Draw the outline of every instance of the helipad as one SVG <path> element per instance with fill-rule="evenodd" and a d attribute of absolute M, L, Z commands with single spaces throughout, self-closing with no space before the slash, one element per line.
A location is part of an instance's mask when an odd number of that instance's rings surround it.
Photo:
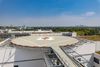
<path fill-rule="evenodd" d="M 64 46 L 73 44 L 78 42 L 78 40 L 74 38 L 66 36 L 61 36 L 47 35 L 30 35 L 32 36 L 28 36 L 16 38 L 11 41 L 12 43 L 18 45 L 23 46 L 36 47 L 45 47 L 58 46 Z"/>
<path fill-rule="evenodd" d="M 66 67 L 78 67 L 68 56 L 64 53 L 60 47 L 60 46 L 64 46 L 73 44 L 78 42 L 78 40 L 74 38 L 66 36 L 56 35 L 58 36 L 52 35 L 47 35 L 43 34 L 45 35 L 34 35 L 22 37 L 16 38 L 11 41 L 13 44 L 21 46 L 34 47 L 51 47 L 58 56 L 64 65 Z"/>

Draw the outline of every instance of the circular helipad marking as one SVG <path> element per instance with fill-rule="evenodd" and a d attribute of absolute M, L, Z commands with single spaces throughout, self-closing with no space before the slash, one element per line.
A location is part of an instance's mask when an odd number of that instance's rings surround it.
<path fill-rule="evenodd" d="M 22 46 L 26 46 L 35 47 L 33 46 L 42 47 L 46 47 L 57 46 L 61 46 L 70 45 L 78 42 L 78 40 L 74 38 L 65 36 L 57 36 L 49 35 L 51 36 L 47 35 L 41 35 L 43 36 L 37 35 L 32 35 L 30 36 L 26 36 L 13 39 L 11 42 L 14 44 Z"/>
<path fill-rule="evenodd" d="M 41 37 L 40 37 L 36 40 L 54 40 L 54 38 L 52 37 L 47 36 L 43 36 Z"/>

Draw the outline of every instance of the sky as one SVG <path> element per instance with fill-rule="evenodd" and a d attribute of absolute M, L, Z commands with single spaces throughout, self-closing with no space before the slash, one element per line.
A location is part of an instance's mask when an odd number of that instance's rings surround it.
<path fill-rule="evenodd" d="M 17 25 L 15 26 L 19 25 L 34 26 L 74 26 L 78 25 L 95 26 L 100 26 L 100 0 L 0 0 L 0 25 Z"/>

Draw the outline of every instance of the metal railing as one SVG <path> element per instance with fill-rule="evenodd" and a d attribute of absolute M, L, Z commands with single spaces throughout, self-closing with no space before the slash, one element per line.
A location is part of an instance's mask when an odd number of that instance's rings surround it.
<path fill-rule="evenodd" d="M 73 54 L 71 57 L 68 53 L 70 53 L 70 52 L 67 52 L 67 54 L 64 49 L 62 49 L 66 54 L 67 55 L 72 58 L 72 60 L 74 59 L 77 62 L 84 66 L 85 63 L 87 63 L 88 67 L 92 67 L 92 64 L 85 58 L 82 55 L 78 54 L 76 51 L 73 50 L 73 48 L 80 46 L 86 43 L 93 43 L 93 41 L 87 40 L 86 39 L 75 38 L 79 40 L 80 41 L 74 44 L 71 45 L 70 46 L 66 46 L 68 51 L 70 50 L 72 55 Z M 76 54 L 78 57 L 81 57 L 84 60 L 85 63 L 81 63 L 75 59 L 75 56 L 73 55 Z M 73 53 L 72 52 L 73 52 Z M 74 53 L 74 54 L 73 54 Z M 73 56 L 74 56 L 74 57 Z"/>
<path fill-rule="evenodd" d="M 84 66 L 77 62 L 74 58 L 69 55 L 61 48 L 66 55 L 75 63 L 78 67 L 84 67 Z M 68 67 L 69 67 L 69 66 L 68 65 Z"/>
<path fill-rule="evenodd" d="M 45 57 L 48 63 L 48 67 L 64 67 L 64 65 L 60 62 L 62 64 L 58 65 L 55 65 L 52 61 L 52 60 L 57 59 L 59 59 L 57 55 L 56 57 L 55 51 L 54 53 L 45 52 Z M 55 57 L 51 58 L 47 55 L 51 55 Z"/>
<path fill-rule="evenodd" d="M 4 46 L 8 44 L 10 44 L 11 38 L 8 38 L 4 40 L 5 41 L 0 42 L 0 47 Z"/>

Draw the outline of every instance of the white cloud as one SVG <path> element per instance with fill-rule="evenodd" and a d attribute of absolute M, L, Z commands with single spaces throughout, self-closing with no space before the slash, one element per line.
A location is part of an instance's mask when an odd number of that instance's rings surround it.
<path fill-rule="evenodd" d="M 94 16 L 96 17 L 89 17 L 74 15 L 59 15 L 59 16 L 45 17 L 38 17 L 40 18 L 36 17 L 38 18 L 34 17 L 36 18 L 32 17 L 25 17 L 19 18 L 9 17 L 1 18 L 0 22 L 2 22 L 0 24 L 3 25 L 3 24 L 6 25 L 12 25 L 10 24 L 17 25 L 24 25 L 39 26 L 68 26 L 83 25 L 92 26 L 96 26 L 100 25 L 99 21 L 100 21 L 99 17 Z"/>
<path fill-rule="evenodd" d="M 96 13 L 92 11 L 88 12 L 86 12 L 86 13 L 82 15 L 84 16 L 94 16 Z"/>

